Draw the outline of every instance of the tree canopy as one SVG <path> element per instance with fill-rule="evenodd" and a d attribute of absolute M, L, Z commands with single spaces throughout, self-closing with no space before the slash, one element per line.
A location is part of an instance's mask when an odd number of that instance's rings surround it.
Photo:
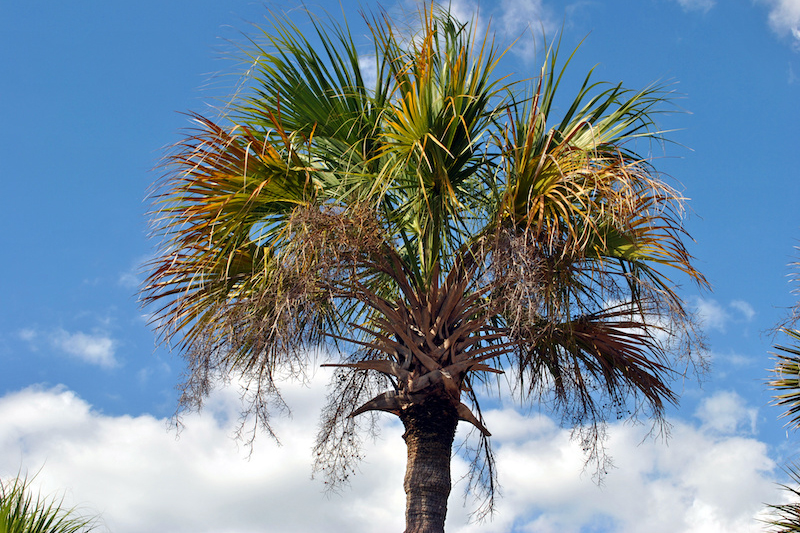
<path fill-rule="evenodd" d="M 672 386 L 696 340 L 691 317 L 677 291 L 674 275 L 707 285 L 686 249 L 683 197 L 638 150 L 664 140 L 653 120 L 671 98 L 666 86 L 654 85 L 640 90 L 594 81 L 590 71 L 565 106 L 555 105 L 567 64 L 557 43 L 547 48 L 542 67 L 521 81 L 497 75 L 504 53 L 490 34 L 455 18 L 447 9 L 423 8 L 413 32 L 401 30 L 385 13 L 364 15 L 371 30 L 371 49 L 358 47 L 347 25 L 309 15 L 304 27 L 277 13 L 243 50 L 249 60 L 245 83 L 219 116 L 190 115 L 194 125 L 170 152 L 155 193 L 154 226 L 163 243 L 142 293 L 163 339 L 174 343 L 189 364 L 180 405 L 197 409 L 219 378 L 240 380 L 247 412 L 271 435 L 270 416 L 285 406 L 280 395 L 281 381 L 306 375 L 322 345 L 335 369 L 317 443 L 317 467 L 333 484 L 346 479 L 359 455 L 359 433 L 373 427 L 376 410 L 400 415 L 410 436 L 427 415 L 440 427 L 439 414 L 475 425 L 479 441 L 472 483 L 490 497 L 495 487 L 489 428 L 480 411 L 484 392 L 501 373 L 523 403 L 545 402 L 581 433 L 591 453 L 605 419 L 644 416 L 662 421 L 665 406 L 678 401 Z"/>

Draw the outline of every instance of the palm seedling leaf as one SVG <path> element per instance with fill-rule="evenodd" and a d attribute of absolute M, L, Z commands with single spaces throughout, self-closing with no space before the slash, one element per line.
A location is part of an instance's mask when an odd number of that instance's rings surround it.
<path fill-rule="evenodd" d="M 33 492 L 28 477 L 19 477 L 4 481 L 0 479 L 0 530 L 4 533 L 87 533 L 96 529 L 97 525 L 94 519 L 81 517 L 76 510 L 63 507 L 63 500 L 45 498 Z"/>

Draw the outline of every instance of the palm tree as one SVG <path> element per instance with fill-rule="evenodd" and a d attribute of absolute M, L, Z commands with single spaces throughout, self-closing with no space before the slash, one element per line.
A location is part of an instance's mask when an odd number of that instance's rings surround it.
<path fill-rule="evenodd" d="M 28 479 L 18 477 L 12 480 L 4 481 L 0 480 L 0 532 L 5 533 L 87 533 L 95 529 L 95 519 L 77 516 L 74 509 L 64 509 L 62 505 L 63 501 L 49 501 L 39 496 L 34 497 L 30 488 L 30 483 Z"/>
<path fill-rule="evenodd" d="M 794 342 L 789 346 L 774 346 L 779 352 L 775 353 L 775 366 L 771 372 L 772 377 L 767 384 L 770 389 L 775 392 L 774 399 L 774 404 L 786 408 L 780 418 L 788 418 L 787 426 L 795 430 L 800 428 L 800 330 L 792 329 L 787 327 L 780 330 Z M 800 467 L 796 464 L 791 464 L 786 467 L 786 471 L 792 481 L 793 485 L 780 485 L 794 501 L 789 503 L 781 504 L 771 504 L 767 506 L 773 516 L 764 522 L 773 527 L 772 531 L 776 533 L 788 533 L 800 531 L 800 504 L 796 501 L 800 495 Z"/>
<path fill-rule="evenodd" d="M 800 320 L 800 302 L 794 306 L 780 328 L 780 332 L 786 335 L 792 343 L 787 346 L 776 345 L 775 365 L 771 371 L 771 378 L 767 383 L 768 388 L 774 392 L 773 403 L 785 409 L 779 418 L 788 418 L 786 426 L 794 430 L 800 429 L 800 330 L 793 328 Z M 783 504 L 770 504 L 766 506 L 772 515 L 765 523 L 772 526 L 771 531 L 778 533 L 791 533 L 800 531 L 800 481 L 800 465 L 791 462 L 785 469 L 793 484 L 781 486 L 789 495 L 793 501 Z M 800 261 L 789 265 L 795 268 L 800 267 Z M 793 281 L 800 282 L 800 275 L 795 274 Z"/>
<path fill-rule="evenodd" d="M 329 345 L 336 360 L 328 405 L 323 412 L 315 467 L 334 486 L 347 479 L 359 454 L 360 432 L 374 427 L 376 412 L 393 413 L 404 423 L 408 456 L 405 480 L 407 533 L 443 531 L 450 481 L 450 462 L 457 423 L 464 420 L 478 429 L 470 488 L 486 497 L 484 510 L 490 510 L 496 481 L 488 430 L 480 409 L 481 391 L 495 383 L 491 375 L 505 373 L 523 402 L 547 401 L 583 434 L 591 455 L 605 419 L 643 414 L 661 422 L 665 406 L 678 400 L 670 385 L 676 373 L 673 363 L 692 339 L 690 318 L 665 271 L 670 269 L 704 286 L 705 279 L 692 265 L 684 243 L 682 198 L 634 148 L 660 137 L 651 119 L 669 95 L 656 85 L 639 91 L 592 82 L 590 72 L 558 122 L 551 116 L 564 69 L 557 67 L 559 47 L 552 47 L 535 81 L 512 83 L 494 72 L 503 55 L 491 38 L 434 6 L 422 10 L 416 32 L 402 32 L 386 15 L 367 15 L 374 49 L 360 53 L 347 26 L 310 17 L 310 33 L 278 14 L 248 48 L 250 67 L 244 84 L 221 117 L 191 116 L 195 125 L 166 157 L 166 172 L 155 191 L 155 226 L 164 243 L 143 290 L 143 302 L 156 307 L 154 321 L 164 341 L 173 341 L 189 363 L 180 407 L 199 409 L 217 379 L 239 379 L 244 386 L 245 410 L 271 435 L 270 415 L 285 406 L 278 390 L 282 380 L 302 377 L 315 360 L 314 346 Z"/>

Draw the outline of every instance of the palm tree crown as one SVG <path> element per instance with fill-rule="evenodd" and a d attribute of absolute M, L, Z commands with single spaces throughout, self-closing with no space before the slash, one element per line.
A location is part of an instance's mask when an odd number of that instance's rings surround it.
<path fill-rule="evenodd" d="M 453 430 L 458 419 L 478 427 L 482 457 L 476 479 L 492 492 L 494 477 L 486 425 L 480 411 L 480 388 L 490 374 L 506 373 L 523 400 L 549 400 L 573 425 L 594 429 L 608 417 L 644 412 L 658 420 L 676 397 L 670 386 L 677 343 L 692 323 L 666 272 L 672 269 L 705 286 L 686 249 L 681 197 L 633 147 L 637 139 L 660 139 L 651 119 L 669 95 L 657 85 L 638 91 L 592 82 L 589 74 L 560 120 L 553 120 L 554 99 L 564 71 L 557 66 L 558 47 L 551 48 L 534 83 L 511 82 L 494 74 L 502 55 L 487 33 L 483 38 L 444 10 L 423 9 L 417 33 L 404 35 L 385 15 L 368 17 L 374 50 L 360 54 L 347 27 L 311 19 L 316 45 L 300 28 L 277 16 L 249 50 L 251 65 L 246 85 L 221 118 L 192 115 L 195 127 L 173 148 L 156 194 L 156 230 L 164 240 L 143 292 L 145 303 L 157 306 L 156 321 L 165 340 L 177 340 L 189 366 L 181 405 L 198 408 L 216 378 L 233 376 L 243 380 L 251 412 L 271 434 L 269 414 L 282 404 L 278 384 L 285 378 L 302 374 L 314 360 L 310 347 L 335 342 L 336 368 L 316 450 L 331 481 L 346 479 L 359 428 L 373 420 L 359 414 L 383 410 L 401 416 L 410 450 L 415 436 Z"/>

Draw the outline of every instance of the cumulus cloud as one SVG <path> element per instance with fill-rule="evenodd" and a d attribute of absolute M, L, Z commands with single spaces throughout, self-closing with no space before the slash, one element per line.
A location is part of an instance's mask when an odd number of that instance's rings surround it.
<path fill-rule="evenodd" d="M 489 424 L 501 440 L 497 452 L 498 466 L 504 487 L 504 498 L 500 501 L 498 517 L 492 524 L 477 527 L 469 526 L 461 531 L 499 533 L 507 531 L 555 532 L 610 531 L 616 533 L 661 532 L 736 533 L 762 531 L 761 525 L 752 518 L 761 512 L 762 502 L 774 500 L 775 489 L 769 478 L 774 466 L 764 443 L 741 434 L 742 429 L 749 433 L 748 421 L 737 415 L 732 410 L 742 406 L 741 398 L 724 393 L 710 399 L 700 426 L 674 420 L 672 433 L 667 442 L 643 438 L 643 427 L 615 423 L 610 429 L 607 449 L 614 457 L 615 468 L 610 471 L 601 487 L 596 486 L 581 469 L 583 455 L 576 443 L 570 441 L 568 433 L 543 416 L 529 418 L 507 410 L 489 413 Z M 706 423 L 713 413 L 726 415 L 727 424 Z"/>
<path fill-rule="evenodd" d="M 368 533 L 403 529 L 404 494 L 402 488 L 405 454 L 400 425 L 387 416 L 381 438 L 371 445 L 351 488 L 340 495 L 323 496 L 321 481 L 310 479 L 311 449 L 318 411 L 326 391 L 316 379 L 308 389 L 299 385 L 286 388 L 286 398 L 295 408 L 293 417 L 275 421 L 283 446 L 264 438 L 258 440 L 250 460 L 231 438 L 237 419 L 238 395 L 230 389 L 215 393 L 203 415 L 189 415 L 179 439 L 165 429 L 166 421 L 148 416 L 108 416 L 98 412 L 70 390 L 30 388 L 0 397 L 0 476 L 15 475 L 21 466 L 32 472 L 44 467 L 37 480 L 47 492 L 66 488 L 70 502 L 88 506 L 101 512 L 108 529 L 120 533 L 147 531 L 244 533 L 255 531 L 307 532 L 312 531 Z M 616 533 L 756 532 L 762 527 L 752 519 L 765 502 L 779 499 L 770 478 L 773 467 L 764 443 L 753 438 L 745 420 L 733 414 L 744 402 L 733 394 L 713 396 L 698 412 L 699 425 L 675 420 L 670 442 L 644 440 L 642 426 L 612 424 L 608 446 L 616 465 L 599 488 L 583 470 L 584 455 L 565 429 L 543 414 L 524 415 L 508 407 L 485 412 L 493 435 L 503 492 L 494 521 L 471 525 L 462 503 L 462 487 L 457 484 L 451 495 L 447 531 L 456 533 L 547 532 L 576 533 L 603 526 Z M 454 480 L 467 469 L 463 460 L 454 459 Z"/>
<path fill-rule="evenodd" d="M 721 433 L 732 434 L 743 431 L 755 434 L 756 429 L 757 409 L 748 407 L 742 397 L 733 391 L 722 391 L 702 401 L 695 414 L 703 423 L 704 427 Z"/>
<path fill-rule="evenodd" d="M 0 399 L 0 477 L 14 476 L 21 466 L 33 472 L 43 469 L 36 479 L 46 494 L 66 489 L 68 503 L 98 511 L 110 532 L 127 533 L 146 531 L 243 533 L 257 531 L 305 532 L 310 531 L 374 531 L 376 523 L 401 532 L 404 501 L 402 486 L 405 453 L 398 429 L 392 439 L 376 443 L 354 484 L 352 494 L 324 496 L 322 482 L 310 479 L 311 449 L 315 428 L 316 410 L 323 399 L 319 390 L 311 393 L 313 401 L 300 402 L 293 419 L 285 419 L 277 425 L 283 446 L 266 439 L 257 442 L 252 457 L 231 438 L 237 419 L 238 395 L 229 389 L 212 397 L 205 414 L 188 416 L 179 438 L 167 429 L 167 420 L 145 416 L 106 416 L 94 410 L 71 390 L 28 388 Z M 286 391 L 290 400 L 296 400 L 301 387 Z"/>
<path fill-rule="evenodd" d="M 715 0 L 677 0 L 678 2 L 685 11 L 696 11 L 707 12 L 716 4 Z"/>
<path fill-rule="evenodd" d="M 800 0 L 762 0 L 762 2 L 767 4 L 770 9 L 768 17 L 770 27 L 779 35 L 784 36 L 789 36 L 793 39 L 793 43 L 796 48 L 800 50 Z"/>

